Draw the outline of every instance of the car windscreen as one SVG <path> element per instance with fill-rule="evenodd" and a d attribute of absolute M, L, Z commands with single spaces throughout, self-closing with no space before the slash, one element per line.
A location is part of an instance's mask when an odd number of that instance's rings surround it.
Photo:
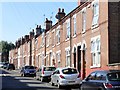
<path fill-rule="evenodd" d="M 44 67 L 44 71 L 55 71 L 56 68 L 54 67 Z"/>
<path fill-rule="evenodd" d="M 25 69 L 36 69 L 32 66 L 25 66 Z"/>
<path fill-rule="evenodd" d="M 111 81 L 120 81 L 120 72 L 114 72 L 116 73 L 111 73 L 107 74 L 108 80 Z"/>
<path fill-rule="evenodd" d="M 77 70 L 72 68 L 66 68 L 68 69 L 63 69 L 62 72 L 64 74 L 76 74 L 77 72 Z"/>

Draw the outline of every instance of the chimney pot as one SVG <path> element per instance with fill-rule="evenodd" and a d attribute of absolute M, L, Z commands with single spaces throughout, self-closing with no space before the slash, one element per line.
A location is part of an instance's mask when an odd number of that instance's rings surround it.
<path fill-rule="evenodd" d="M 46 21 L 48 21 L 48 18 L 46 18 Z"/>
<path fill-rule="evenodd" d="M 39 28 L 41 28 L 41 25 L 39 25 Z"/>
<path fill-rule="evenodd" d="M 61 10 L 62 9 L 58 8 L 58 12 L 61 12 Z"/>
<path fill-rule="evenodd" d="M 64 9 L 62 9 L 63 14 L 64 13 Z"/>
<path fill-rule="evenodd" d="M 37 25 L 37 29 L 39 26 L 40 25 Z"/>

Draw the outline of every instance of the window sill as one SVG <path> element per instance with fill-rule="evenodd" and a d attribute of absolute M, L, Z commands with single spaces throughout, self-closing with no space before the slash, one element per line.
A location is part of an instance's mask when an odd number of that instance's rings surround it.
<path fill-rule="evenodd" d="M 70 38 L 68 38 L 64 41 L 66 41 L 70 40 Z"/>
<path fill-rule="evenodd" d="M 50 45 L 45 46 L 48 48 L 49 46 Z"/>
<path fill-rule="evenodd" d="M 91 28 L 92 30 L 98 27 L 100 25 L 97 24 L 94 24 L 94 26 L 93 24 Z"/>
<path fill-rule="evenodd" d="M 80 33 L 85 34 L 86 31 L 84 30 Z"/>
<path fill-rule="evenodd" d="M 56 44 L 57 46 L 60 45 L 60 42 Z"/>
<path fill-rule="evenodd" d="M 108 66 L 113 66 L 120 65 L 120 63 L 115 63 L 111 64 L 108 64 Z"/>
<path fill-rule="evenodd" d="M 51 46 L 54 47 L 55 47 L 55 45 Z"/>
<path fill-rule="evenodd" d="M 99 65 L 97 66 L 90 66 L 91 70 L 93 68 L 100 68 L 102 66 Z"/>
<path fill-rule="evenodd" d="M 74 34 L 73 37 L 74 39 L 76 36 L 76 34 Z"/>
<path fill-rule="evenodd" d="M 41 47 L 44 47 L 44 45 L 41 45 Z"/>

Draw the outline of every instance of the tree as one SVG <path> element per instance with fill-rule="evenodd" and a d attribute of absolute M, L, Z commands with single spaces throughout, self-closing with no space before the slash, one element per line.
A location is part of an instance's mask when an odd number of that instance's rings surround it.
<path fill-rule="evenodd" d="M 15 48 L 15 45 L 12 43 L 11 42 L 9 43 L 6 41 L 2 41 L 0 42 L 0 46 L 1 58 L 2 62 L 8 62 L 9 60 L 9 51 L 14 48 Z"/>

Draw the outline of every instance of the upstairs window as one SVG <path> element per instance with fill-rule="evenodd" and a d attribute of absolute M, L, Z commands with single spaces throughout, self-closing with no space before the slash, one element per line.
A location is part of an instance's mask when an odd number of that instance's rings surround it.
<path fill-rule="evenodd" d="M 37 51 L 38 48 L 38 39 L 35 39 L 35 45 Z"/>
<path fill-rule="evenodd" d="M 50 46 L 49 45 L 49 39 L 50 41 L 49 36 L 49 32 L 47 32 L 46 35 L 46 47 Z"/>
<path fill-rule="evenodd" d="M 85 33 L 86 29 L 86 8 L 83 8 L 82 13 L 82 33 Z"/>
<path fill-rule="evenodd" d="M 56 37 L 56 41 L 58 45 L 60 42 L 60 27 L 57 28 Z"/>
<path fill-rule="evenodd" d="M 69 18 L 66 22 L 66 33 L 67 31 L 66 35 L 66 39 L 69 39 L 70 37 L 70 20 Z"/>
<path fill-rule="evenodd" d="M 61 51 L 57 51 L 59 52 L 56 52 L 56 56 L 57 62 L 58 67 L 62 66 L 60 64 L 61 60 L 60 62 Z"/>
<path fill-rule="evenodd" d="M 55 28 L 52 32 L 52 45 L 54 48 L 55 44 Z"/>
<path fill-rule="evenodd" d="M 43 31 L 42 36 L 42 46 L 44 46 L 45 42 L 45 37 L 43 36 L 45 36 Z"/>
<path fill-rule="evenodd" d="M 93 16 L 92 25 L 93 27 L 97 25 L 98 25 L 99 13 L 99 0 L 95 0 L 95 2 L 94 0 L 92 6 L 93 4 Z"/>
<path fill-rule="evenodd" d="M 76 13 L 73 17 L 74 29 L 73 36 L 76 36 Z"/>

